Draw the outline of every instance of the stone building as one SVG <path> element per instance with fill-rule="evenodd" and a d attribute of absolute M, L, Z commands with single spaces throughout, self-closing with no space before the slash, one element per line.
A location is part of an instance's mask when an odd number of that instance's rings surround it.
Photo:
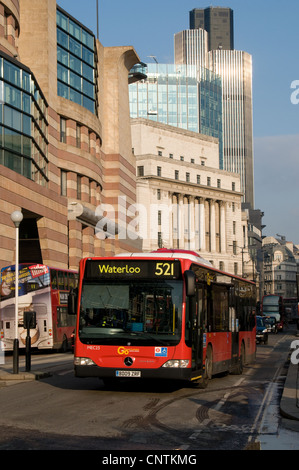
<path fill-rule="evenodd" d="M 137 197 L 138 205 L 135 212 L 136 222 L 136 230 L 143 240 L 143 250 L 148 251 L 159 247 L 189 249 L 197 251 L 217 268 L 233 273 L 241 275 L 243 271 L 244 253 L 247 237 L 247 220 L 241 208 L 240 176 L 219 169 L 219 156 L 218 139 L 145 119 L 131 119 L 133 150 L 136 158 L 137 174 Z"/>
<path fill-rule="evenodd" d="M 292 242 L 286 241 L 285 237 L 279 238 L 268 236 L 263 239 L 263 246 L 262 250 L 263 256 L 263 294 L 274 294 L 282 296 L 285 299 L 293 299 L 297 307 L 297 285 L 296 280 L 297 268 L 296 255 L 297 249 Z"/>

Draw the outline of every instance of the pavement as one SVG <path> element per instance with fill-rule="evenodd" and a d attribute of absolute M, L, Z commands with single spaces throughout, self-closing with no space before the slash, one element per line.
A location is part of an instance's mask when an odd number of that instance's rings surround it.
<path fill-rule="evenodd" d="M 280 403 L 280 412 L 283 417 L 290 420 L 299 421 L 299 364 L 295 364 L 290 360 L 286 378 L 282 395 Z M 295 336 L 299 337 L 299 333 Z M 298 340 L 298 348 L 299 346 L 299 338 Z"/>
<path fill-rule="evenodd" d="M 294 349 L 294 357 L 290 356 L 290 359 L 283 391 L 280 403 L 280 412 L 283 417 L 295 422 L 299 420 L 299 364 L 294 364 L 294 359 L 299 360 L 299 329 L 295 335 L 298 339 L 294 347 L 297 348 L 298 354 L 296 354 L 296 349 Z M 24 372 L 19 370 L 19 373 L 15 373 L 11 370 L 0 366 L 0 387 L 12 385 L 19 382 L 26 381 L 39 380 L 51 376 L 51 373 L 37 370 L 30 370 L 30 372 Z"/>

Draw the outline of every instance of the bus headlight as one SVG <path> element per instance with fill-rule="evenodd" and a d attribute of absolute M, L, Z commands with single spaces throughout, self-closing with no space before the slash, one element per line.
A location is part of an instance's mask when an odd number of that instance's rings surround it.
<path fill-rule="evenodd" d="M 173 359 L 175 360 L 170 360 L 165 363 L 162 367 L 169 368 L 187 368 L 189 364 L 189 360 L 177 360 Z"/>
<path fill-rule="evenodd" d="M 74 358 L 74 365 L 79 366 L 84 366 L 84 365 L 88 366 L 97 365 L 89 358 L 81 357 L 78 357 Z"/>

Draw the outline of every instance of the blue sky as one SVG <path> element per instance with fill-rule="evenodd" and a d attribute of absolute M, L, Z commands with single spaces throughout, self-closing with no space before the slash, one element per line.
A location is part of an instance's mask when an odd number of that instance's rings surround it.
<path fill-rule="evenodd" d="M 246 51 L 252 55 L 253 63 L 253 110 L 254 144 L 255 201 L 255 208 L 261 209 L 264 213 L 265 235 L 283 234 L 289 240 L 299 245 L 299 186 L 298 182 L 299 130 L 299 104 L 292 104 L 291 99 L 291 83 L 299 78 L 299 30 L 298 26 L 299 10 L 299 0 L 217 0 L 214 4 L 209 0 L 205 3 L 201 0 L 152 0 L 148 2 L 140 0 L 98 0 L 99 8 L 99 40 L 105 47 L 133 45 L 142 62 L 151 62 L 150 55 L 156 56 L 159 63 L 173 63 L 173 42 L 174 34 L 185 29 L 189 29 L 189 11 L 195 8 L 205 8 L 209 6 L 224 6 L 234 9 L 235 49 Z M 96 0 L 57 0 L 58 4 L 96 34 L 97 30 L 96 11 Z"/>

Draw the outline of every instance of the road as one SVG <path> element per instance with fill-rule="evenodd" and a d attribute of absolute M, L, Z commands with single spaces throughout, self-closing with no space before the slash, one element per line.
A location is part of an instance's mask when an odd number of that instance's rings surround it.
<path fill-rule="evenodd" d="M 168 384 L 156 382 L 143 383 L 127 380 L 113 388 L 105 387 L 102 381 L 95 379 L 80 379 L 73 376 L 72 353 L 32 355 L 32 369 L 51 371 L 51 377 L 36 381 L 24 381 L 0 387 L 1 412 L 0 417 L 1 432 L 0 439 L 0 449 L 71 450 L 115 450 L 196 451 L 200 450 L 289 449 L 299 449 L 299 427 L 291 432 L 285 426 L 279 412 L 279 403 L 287 370 L 287 361 L 291 342 L 294 338 L 294 330 L 270 336 L 268 345 L 258 345 L 256 363 L 246 368 L 241 376 L 229 375 L 213 378 L 205 391 L 176 384 Z M 7 368 L 11 358 L 6 359 Z"/>

